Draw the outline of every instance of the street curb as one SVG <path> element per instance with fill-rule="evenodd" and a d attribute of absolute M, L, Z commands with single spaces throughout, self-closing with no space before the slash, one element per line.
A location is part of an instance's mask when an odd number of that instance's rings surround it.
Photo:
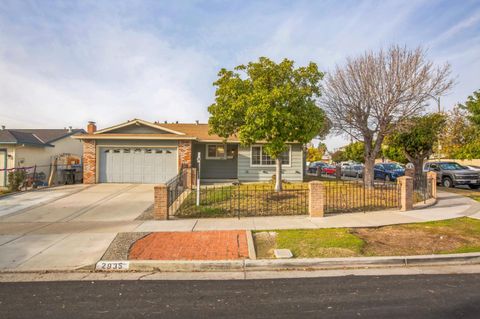
<path fill-rule="evenodd" d="M 413 210 L 425 209 L 433 206 L 437 204 L 438 200 L 437 198 L 432 198 L 428 199 L 424 202 L 422 201 L 414 204 L 413 206 Z"/>
<path fill-rule="evenodd" d="M 253 237 L 252 232 L 251 230 L 247 230 L 246 232 L 248 251 L 249 259 L 254 260 L 256 260 L 257 259 L 256 254 Z"/>
<path fill-rule="evenodd" d="M 236 271 L 268 271 L 291 270 L 310 270 L 333 269 L 371 268 L 388 267 L 401 267 L 429 265 L 474 264 L 480 264 L 480 253 L 466 253 L 462 254 L 434 255 L 366 257 L 328 258 L 288 259 L 238 260 L 200 261 L 167 261 L 143 260 L 123 261 L 130 265 L 120 270 L 116 269 L 103 270 L 99 269 L 99 264 L 112 263 L 110 264 L 119 263 L 122 261 L 99 261 L 97 264 L 97 271 L 131 271 L 154 272 L 210 272 L 221 271 L 225 272 Z"/>

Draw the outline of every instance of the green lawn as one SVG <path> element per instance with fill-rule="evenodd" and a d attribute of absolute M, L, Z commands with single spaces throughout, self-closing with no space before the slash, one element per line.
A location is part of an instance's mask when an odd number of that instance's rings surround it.
<path fill-rule="evenodd" d="M 459 218 L 443 221 L 422 223 L 369 228 L 343 228 L 304 230 L 289 230 L 259 231 L 254 233 L 255 245 L 259 258 L 273 258 L 273 249 L 280 248 L 290 249 L 295 257 L 300 258 L 325 257 L 379 256 L 438 254 L 472 252 L 480 252 L 480 220 L 465 218 Z"/>
<path fill-rule="evenodd" d="M 196 206 L 196 191 L 192 191 L 182 203 L 176 213 L 177 217 L 191 218 L 200 217 L 234 217 L 238 215 L 245 216 L 297 215 L 303 214 L 307 214 L 308 200 L 308 184 L 304 183 L 284 183 L 282 192 L 276 193 L 271 183 L 255 183 L 253 184 L 242 184 L 237 186 L 223 185 L 215 185 L 202 187 L 200 193 L 200 206 Z"/>
<path fill-rule="evenodd" d="M 200 193 L 200 205 L 196 207 L 196 191 L 190 192 L 174 215 L 181 218 L 218 217 L 253 216 L 298 215 L 308 214 L 308 183 L 284 183 L 283 191 L 279 193 L 275 192 L 272 183 L 253 183 L 235 186 L 227 185 L 214 185 L 202 187 Z M 330 180 L 324 183 L 325 189 L 325 209 L 327 214 L 332 213 L 345 212 L 368 211 L 398 207 L 399 199 L 399 193 L 395 186 L 389 185 L 380 185 L 372 189 L 364 189 L 361 184 L 355 182 Z"/>

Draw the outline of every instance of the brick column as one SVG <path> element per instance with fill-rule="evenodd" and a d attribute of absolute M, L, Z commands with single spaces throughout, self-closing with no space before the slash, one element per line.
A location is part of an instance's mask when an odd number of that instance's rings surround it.
<path fill-rule="evenodd" d="M 189 168 L 188 170 L 187 168 L 187 172 L 186 179 L 187 177 L 186 185 L 188 189 L 192 189 L 192 188 L 196 183 L 196 179 L 197 177 L 196 172 L 197 172 L 196 168 Z"/>
<path fill-rule="evenodd" d="M 191 167 L 192 165 L 192 141 L 188 140 L 179 140 L 178 143 L 178 164 L 179 170 L 183 167 L 181 166 L 187 167 Z"/>
<path fill-rule="evenodd" d="M 154 187 L 154 212 L 153 210 L 154 219 L 159 220 L 167 220 L 168 218 L 168 188 L 165 184 L 161 184 Z"/>
<path fill-rule="evenodd" d="M 84 140 L 83 143 L 83 184 L 95 184 L 96 182 L 96 140 Z"/>
<path fill-rule="evenodd" d="M 414 196 L 413 185 L 413 178 L 406 176 L 402 176 L 397 179 L 397 182 L 400 186 L 400 202 L 401 206 L 400 210 L 403 211 L 408 211 L 413 209 Z"/>
<path fill-rule="evenodd" d="M 433 171 L 429 171 L 428 173 L 427 171 L 427 180 L 430 180 L 432 184 L 431 186 L 432 188 L 432 196 L 433 198 L 437 198 L 437 173 Z"/>
<path fill-rule="evenodd" d="M 406 169 L 405 170 L 405 176 L 409 177 L 414 178 L 415 174 L 415 169 L 408 168 Z"/>
<path fill-rule="evenodd" d="M 324 185 L 319 181 L 310 181 L 309 184 L 309 213 L 310 217 L 324 217 Z"/>

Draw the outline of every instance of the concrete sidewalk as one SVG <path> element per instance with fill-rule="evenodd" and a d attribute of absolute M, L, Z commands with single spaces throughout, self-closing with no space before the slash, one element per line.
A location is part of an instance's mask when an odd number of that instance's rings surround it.
<path fill-rule="evenodd" d="M 431 221 L 448 219 L 466 216 L 480 219 L 480 203 L 468 198 L 451 193 L 438 192 L 438 201 L 434 206 L 405 212 L 394 211 L 390 210 L 364 213 L 354 213 L 342 214 L 320 218 L 311 218 L 307 216 L 286 216 L 264 217 L 220 218 L 190 219 L 185 219 L 162 221 L 144 221 L 132 231 L 138 232 L 179 231 L 235 230 L 256 230 L 279 229 L 301 229 L 356 227 L 367 227 Z"/>
<path fill-rule="evenodd" d="M 480 203 L 469 198 L 451 193 L 440 192 L 436 205 L 425 208 L 404 212 L 390 210 L 373 212 L 340 214 L 321 218 L 311 218 L 307 216 L 244 217 L 238 218 L 205 218 L 164 220 L 166 221 L 150 220 L 145 221 L 137 220 L 83 220 L 79 219 L 52 221 L 46 222 L 42 220 L 27 222 L 27 220 L 0 222 L 0 246 L 2 245 L 2 236 L 16 237 L 28 235 L 77 234 L 109 234 L 123 232 L 160 232 L 171 231 L 175 232 L 221 230 L 255 230 L 278 229 L 296 229 L 303 228 L 307 229 L 324 228 L 357 227 L 371 227 L 409 223 L 413 223 L 448 219 L 466 216 L 480 219 Z M 114 210 L 109 207 L 108 211 L 112 214 Z M 4 237 L 3 241 L 8 241 Z"/>
<path fill-rule="evenodd" d="M 25 220 L 17 221 L 13 218 L 0 222 L 0 270 L 19 271 L 58 270 L 73 270 L 93 264 L 100 260 L 112 241 L 119 232 L 155 232 L 166 231 L 181 232 L 219 230 L 253 230 L 305 228 L 309 229 L 337 227 L 366 227 L 440 220 L 467 216 L 480 219 L 480 203 L 476 202 L 471 199 L 451 193 L 439 193 L 439 202 L 434 206 L 407 212 L 387 211 L 345 214 L 320 218 L 311 218 L 303 216 L 255 217 L 243 218 L 191 219 L 160 221 L 116 220 L 112 218 L 108 220 L 81 220 L 80 218 L 34 221 Z M 105 204 L 107 214 L 115 214 L 115 208 Z M 12 215 L 16 218 L 20 215 Z"/>

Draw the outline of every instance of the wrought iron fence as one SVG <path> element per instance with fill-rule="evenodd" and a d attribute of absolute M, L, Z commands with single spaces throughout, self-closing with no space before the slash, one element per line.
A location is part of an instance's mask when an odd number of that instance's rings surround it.
<path fill-rule="evenodd" d="M 324 187 L 325 191 L 324 198 L 324 209 L 326 214 L 332 214 L 380 210 L 400 207 L 400 187 L 395 183 L 374 183 L 374 187 L 366 187 L 364 183 L 360 181 L 324 181 Z"/>
<path fill-rule="evenodd" d="M 420 176 L 415 175 L 414 178 L 413 185 L 414 183 L 414 202 L 416 203 L 421 202 L 425 202 L 429 199 L 433 197 L 433 190 L 432 192 L 433 187 L 433 183 L 437 183 L 431 177 L 427 177 L 429 176 L 425 173 Z"/>
<path fill-rule="evenodd" d="M 74 184 L 83 182 L 83 178 L 82 174 L 83 170 L 81 164 L 56 164 L 54 165 L 40 165 L 22 166 L 5 169 L 0 169 L 0 171 L 5 172 L 7 185 L 6 186 L 12 191 L 22 191 L 34 188 L 40 188 L 49 186 L 60 185 Z"/>
<path fill-rule="evenodd" d="M 168 191 L 168 207 L 171 207 L 184 192 L 188 190 L 189 184 L 187 178 L 192 174 L 188 174 L 188 168 L 182 168 L 179 174 L 171 179 L 166 183 Z"/>
<path fill-rule="evenodd" d="M 308 185 L 304 184 L 286 184 L 281 192 L 275 192 L 273 185 L 269 184 L 244 184 L 240 185 L 214 185 L 202 186 L 198 192 L 194 189 L 179 196 L 171 212 L 175 216 L 179 218 L 214 217 L 236 217 L 259 216 L 292 215 L 300 215 L 308 213 Z M 197 197 L 199 194 L 199 205 L 197 205 Z"/>

